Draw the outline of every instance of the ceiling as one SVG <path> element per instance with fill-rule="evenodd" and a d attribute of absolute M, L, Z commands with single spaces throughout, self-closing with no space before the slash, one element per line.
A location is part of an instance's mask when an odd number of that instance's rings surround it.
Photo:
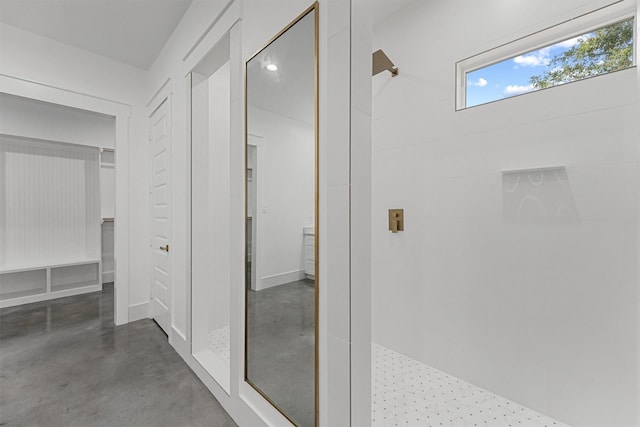
<path fill-rule="evenodd" d="M 149 69 L 193 0 L 0 0 L 0 22 L 92 52 L 145 70 Z"/>
<path fill-rule="evenodd" d="M 389 17 L 400 10 L 408 5 L 413 2 L 422 2 L 425 0 L 368 0 L 367 5 L 371 11 L 374 23 L 377 23 Z"/>

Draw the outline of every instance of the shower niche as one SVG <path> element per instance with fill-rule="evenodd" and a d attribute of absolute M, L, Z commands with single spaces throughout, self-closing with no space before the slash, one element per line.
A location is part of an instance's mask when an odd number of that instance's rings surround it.
<path fill-rule="evenodd" d="M 227 34 L 193 70 L 190 76 L 191 104 L 191 327 L 191 353 L 194 358 L 216 381 L 226 392 L 230 394 L 230 259 L 229 255 L 230 235 L 229 227 L 230 187 L 230 55 L 229 36 Z"/>

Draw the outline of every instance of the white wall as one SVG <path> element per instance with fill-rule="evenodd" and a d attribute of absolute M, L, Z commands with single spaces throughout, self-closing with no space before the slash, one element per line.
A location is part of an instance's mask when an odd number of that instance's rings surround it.
<path fill-rule="evenodd" d="M 210 152 L 209 123 L 209 81 L 205 77 L 196 85 L 196 77 L 194 74 L 194 87 L 192 91 L 192 179 L 191 199 L 192 203 L 191 223 L 196 231 L 192 236 L 192 254 L 191 267 L 193 287 L 192 292 L 192 313 L 195 320 L 192 326 L 192 354 L 206 348 L 209 331 L 209 315 L 211 304 L 215 297 L 212 291 L 212 277 L 215 273 L 212 267 L 214 246 L 213 241 L 213 206 L 211 202 L 210 179 L 209 167 L 211 158 Z"/>
<path fill-rule="evenodd" d="M 132 106 L 130 125 L 130 180 L 129 209 L 131 214 L 129 239 L 130 259 L 131 306 L 148 302 L 151 260 L 149 246 L 149 171 L 146 110 L 144 106 L 169 78 L 172 98 L 172 169 L 173 261 L 172 330 L 169 340 L 241 425 L 287 425 L 282 416 L 242 381 L 243 284 L 244 218 L 244 98 L 242 79 L 244 62 L 308 6 L 296 0 L 255 1 L 195 0 L 148 73 L 51 40 L 4 25 L 0 25 L 0 73 L 79 93 L 116 101 Z M 190 309 L 188 226 L 189 202 L 189 99 L 185 77 L 227 31 L 231 31 L 231 131 L 230 232 L 237 238 L 230 241 L 230 288 L 232 304 L 232 372 L 231 397 L 226 396 L 188 356 Z M 349 248 L 350 234 L 349 202 L 350 169 L 349 148 L 349 86 L 350 4 L 348 0 L 320 0 L 320 208 L 319 225 L 327 234 L 320 234 L 320 383 L 320 421 L 323 426 L 346 425 L 350 416 L 349 388 Z"/>
<path fill-rule="evenodd" d="M 229 269 L 230 259 L 229 247 L 231 236 L 229 225 L 230 219 L 230 203 L 229 199 L 230 185 L 230 72 L 229 63 L 225 62 L 210 78 L 209 98 L 211 115 L 209 131 L 211 144 L 210 159 L 210 196 L 209 201 L 212 205 L 212 215 L 210 220 L 213 224 L 213 241 L 218 243 L 213 247 L 213 261 L 211 265 L 214 271 L 213 281 L 213 287 L 214 298 L 210 323 L 211 329 L 218 329 L 229 325 L 230 305 L 230 273 Z"/>
<path fill-rule="evenodd" d="M 113 117 L 82 110 L 75 109 L 5 94 L 0 94 L 0 109 L 2 116 L 0 123 L 0 133 L 17 136 L 98 147 L 109 148 L 114 148 L 115 142 L 115 121 Z"/>
<path fill-rule="evenodd" d="M 0 205 L 3 211 L 0 215 L 0 267 L 44 266 L 56 263 L 75 262 L 98 258 L 100 242 L 98 148 L 79 146 L 0 135 L 0 179 L 4 188 L 0 193 Z"/>
<path fill-rule="evenodd" d="M 257 258 L 254 262 L 260 263 L 261 276 L 256 284 L 258 290 L 268 287 L 275 286 L 304 278 L 303 227 L 313 227 L 314 222 L 315 168 L 315 142 L 313 126 L 258 108 L 250 108 L 248 115 L 250 122 L 248 130 L 250 134 L 260 136 L 259 158 L 257 166 L 258 172 L 254 179 L 258 179 L 257 186 L 261 196 L 262 206 L 258 206 L 256 214 L 257 235 L 255 240 L 258 250 Z"/>
<path fill-rule="evenodd" d="M 230 307 L 229 264 L 229 253 L 230 231 L 228 226 L 229 220 L 229 151 L 230 147 L 229 132 L 229 64 L 227 62 L 211 76 L 200 83 L 194 88 L 192 105 L 193 117 L 192 169 L 193 173 L 192 186 L 192 226 L 195 231 L 192 238 L 193 328 L 194 354 L 197 337 L 206 347 L 209 332 L 229 325 Z M 198 338 L 197 330 L 201 331 Z"/>
<path fill-rule="evenodd" d="M 147 73 L 143 70 L 108 59 L 4 24 L 0 24 L 0 74 L 40 83 L 56 88 L 122 103 L 131 106 L 131 116 L 129 120 L 129 215 L 129 306 L 146 304 L 149 298 L 150 268 L 151 259 L 149 247 L 149 202 L 148 189 L 149 175 L 148 148 L 144 107 Z"/>
<path fill-rule="evenodd" d="M 387 73 L 373 78 L 373 218 L 372 231 L 373 341 L 388 347 L 568 423 L 583 426 L 631 426 L 639 423 L 637 406 L 640 398 L 638 379 L 638 254 L 639 136 L 638 73 L 636 68 L 462 111 L 455 112 L 455 62 L 609 3 L 605 1 L 501 1 L 471 2 L 460 0 L 444 2 L 416 2 L 375 26 L 374 50 L 382 48 L 401 70 L 393 80 Z M 516 217 L 510 204 L 532 193 L 529 188 L 514 196 L 507 192 L 513 176 L 501 175 L 502 170 L 543 167 L 565 165 L 558 179 L 547 180 L 535 193 L 545 208 L 569 207 L 571 215 L 561 219 L 552 215 L 542 220 L 529 210 Z M 387 230 L 388 208 L 405 208 L 405 231 L 394 235 Z"/>

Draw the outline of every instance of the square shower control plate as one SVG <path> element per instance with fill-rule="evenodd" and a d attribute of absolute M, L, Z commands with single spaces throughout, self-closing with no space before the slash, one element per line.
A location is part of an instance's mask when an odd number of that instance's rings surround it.
<path fill-rule="evenodd" d="M 396 233 L 399 231 L 404 231 L 404 218 L 403 209 L 389 209 L 389 229 L 392 233 Z"/>

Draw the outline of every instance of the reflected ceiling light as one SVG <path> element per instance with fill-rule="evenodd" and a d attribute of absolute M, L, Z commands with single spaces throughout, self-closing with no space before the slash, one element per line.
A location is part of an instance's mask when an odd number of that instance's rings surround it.
<path fill-rule="evenodd" d="M 266 65 L 266 69 L 270 71 L 277 71 L 278 69 L 277 65 L 276 65 L 272 63 Z"/>

